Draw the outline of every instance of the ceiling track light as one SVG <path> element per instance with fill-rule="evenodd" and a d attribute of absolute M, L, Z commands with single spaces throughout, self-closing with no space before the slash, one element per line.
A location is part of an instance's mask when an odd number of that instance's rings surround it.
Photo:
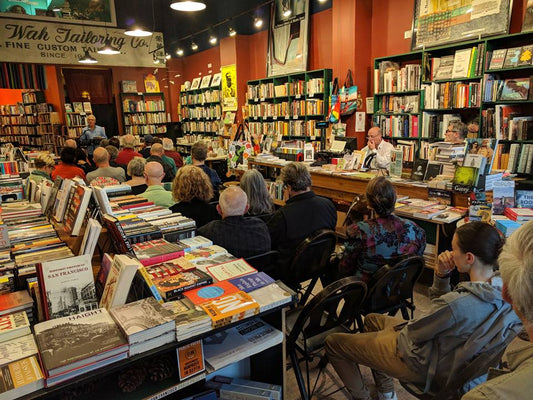
<path fill-rule="evenodd" d="M 182 48 L 178 48 L 176 52 L 177 55 L 181 57 L 182 56 L 184 55 L 184 50 Z"/>
<path fill-rule="evenodd" d="M 217 42 L 217 37 L 213 35 L 211 36 L 210 36 L 209 40 L 210 44 L 215 45 Z"/>
<path fill-rule="evenodd" d="M 191 47 L 192 50 L 194 51 L 198 50 L 198 45 L 194 42 L 192 42 Z"/>
<path fill-rule="evenodd" d="M 230 37 L 232 37 L 236 35 L 238 33 L 231 27 L 230 26 L 229 31 L 228 33 Z"/>
<path fill-rule="evenodd" d="M 284 7 L 283 11 L 283 15 L 284 17 L 288 17 L 292 14 L 292 10 L 290 8 L 286 7 Z"/>
<path fill-rule="evenodd" d="M 191 12 L 200 11 L 205 9 L 206 8 L 206 4 L 202 1 L 194 1 L 187 0 L 183 1 L 175 1 L 169 6 L 173 9 L 178 11 Z"/>
<path fill-rule="evenodd" d="M 256 17 L 255 19 L 254 17 L 254 26 L 257 28 L 261 28 L 263 24 L 263 20 L 260 18 Z"/>
<path fill-rule="evenodd" d="M 85 54 L 80 58 L 78 60 L 79 63 L 88 64 L 94 64 L 98 63 L 98 61 L 90 55 L 89 51 L 87 50 L 85 50 Z"/>
<path fill-rule="evenodd" d="M 168 53 L 165 54 L 165 59 L 168 60 L 171 58 L 171 55 Z"/>
<path fill-rule="evenodd" d="M 153 33 L 149 31 L 145 30 L 141 27 L 137 26 L 133 26 L 131 27 L 123 33 L 128 36 L 139 37 L 147 37 L 152 35 Z"/>

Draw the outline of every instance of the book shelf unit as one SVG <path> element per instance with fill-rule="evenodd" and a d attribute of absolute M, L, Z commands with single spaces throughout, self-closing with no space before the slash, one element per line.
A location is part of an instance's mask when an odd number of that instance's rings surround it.
<path fill-rule="evenodd" d="M 529 165 L 533 163 L 533 69 L 530 52 L 529 64 L 493 69 L 489 68 L 493 51 L 500 49 L 508 49 L 516 47 L 533 51 L 533 33 L 519 33 L 485 38 L 420 50 L 402 54 L 376 58 L 374 62 L 374 124 L 381 127 L 384 137 L 405 148 L 411 143 L 410 153 L 414 157 L 427 158 L 429 143 L 442 140 L 449 120 L 459 115 L 463 122 L 477 121 L 480 130 L 467 134 L 472 138 L 488 138 L 499 139 L 494 165 L 494 169 L 507 169 L 510 152 L 518 157 L 514 172 L 531 176 L 532 171 Z M 525 100 L 501 99 L 502 89 L 508 79 L 521 79 L 528 92 Z M 467 58 L 459 59 L 461 52 L 470 54 Z M 521 161 L 524 169 L 518 169 Z M 410 71 L 419 68 L 419 73 Z M 439 74 L 446 70 L 444 77 Z M 396 70 L 405 69 L 399 74 Z"/>
<path fill-rule="evenodd" d="M 45 103 L 37 104 L 38 134 L 42 136 L 43 141 L 42 145 L 44 150 L 57 154 L 59 148 L 63 146 L 63 139 L 60 134 L 61 130 L 61 124 L 59 114 L 58 112 L 54 112 L 52 104 Z"/>
<path fill-rule="evenodd" d="M 330 84 L 332 79 L 332 69 L 321 69 L 317 70 L 278 76 L 248 81 L 247 94 L 247 120 L 251 134 L 280 135 L 285 139 L 300 139 L 320 142 L 323 148 L 326 139 L 322 137 L 320 129 L 316 127 L 317 122 L 326 120 L 329 107 Z"/>
<path fill-rule="evenodd" d="M 167 131 L 167 120 L 164 95 L 162 92 L 152 93 L 147 93 L 140 92 L 136 93 L 120 93 L 122 111 L 122 115 L 124 127 L 124 133 L 142 136 L 149 134 L 154 135 L 165 134 Z"/>
<path fill-rule="evenodd" d="M 189 134 L 201 134 L 213 136 L 218 133 L 223 126 L 222 119 L 221 92 L 220 85 L 211 87 L 185 91 L 180 93 L 180 120 L 182 123 L 183 132 Z"/>
<path fill-rule="evenodd" d="M 28 148 L 38 149 L 43 147 L 43 139 L 39 132 L 38 113 L 37 107 L 39 103 L 43 103 L 45 100 L 44 91 L 27 91 L 22 93 L 22 102 L 15 105 L 4 105 L 0 106 L 0 120 L 1 124 L 0 135 L 0 143 L 10 143 Z"/>

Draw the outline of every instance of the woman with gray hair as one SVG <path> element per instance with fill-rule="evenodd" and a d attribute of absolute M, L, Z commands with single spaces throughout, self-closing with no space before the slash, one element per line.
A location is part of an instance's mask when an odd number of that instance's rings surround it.
<path fill-rule="evenodd" d="M 249 206 L 248 215 L 254 216 L 269 215 L 274 211 L 274 205 L 271 197 L 268 191 L 266 183 L 261 173 L 255 169 L 250 169 L 244 173 L 240 181 L 240 187 L 243 189 L 247 196 Z"/>
<path fill-rule="evenodd" d="M 132 194 L 138 195 L 146 191 L 147 187 L 146 181 L 144 175 L 144 170 L 146 162 L 145 158 L 139 157 L 134 157 L 128 164 L 127 169 L 127 173 L 132 178 L 124 183 L 131 186 Z"/>

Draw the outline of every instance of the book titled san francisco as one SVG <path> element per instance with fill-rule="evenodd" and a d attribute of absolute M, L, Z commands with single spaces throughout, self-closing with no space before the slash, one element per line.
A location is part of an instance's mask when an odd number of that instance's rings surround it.
<path fill-rule="evenodd" d="M 47 319 L 51 319 L 79 313 L 83 311 L 90 310 L 98 308 L 98 301 L 97 301 L 90 255 L 83 255 L 59 260 L 44 262 L 37 265 L 37 272 L 45 316 Z"/>
<path fill-rule="evenodd" d="M 208 285 L 213 283 L 213 279 L 207 274 L 199 270 L 194 270 L 190 271 L 185 271 L 169 276 L 154 279 L 153 281 L 160 294 L 166 301 L 183 298 L 183 294 L 185 291 L 199 287 Z"/>
<path fill-rule="evenodd" d="M 123 353 L 126 354 L 128 350 L 127 342 L 116 324 L 109 314 L 106 309 L 101 308 L 65 317 L 55 319 L 39 323 L 34 326 L 35 336 L 45 371 L 49 377 L 64 373 Z"/>

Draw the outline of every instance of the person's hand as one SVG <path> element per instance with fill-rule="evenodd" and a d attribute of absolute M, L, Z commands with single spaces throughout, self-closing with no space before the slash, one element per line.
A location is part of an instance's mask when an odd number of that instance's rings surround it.
<path fill-rule="evenodd" d="M 376 147 L 373 139 L 369 139 L 367 144 L 370 150 L 375 150 Z"/>
<path fill-rule="evenodd" d="M 453 259 L 453 254 L 452 252 L 447 250 L 442 253 L 438 255 L 438 261 L 437 265 L 436 272 L 438 276 L 445 276 L 452 272 L 455 267 L 455 265 Z"/>

